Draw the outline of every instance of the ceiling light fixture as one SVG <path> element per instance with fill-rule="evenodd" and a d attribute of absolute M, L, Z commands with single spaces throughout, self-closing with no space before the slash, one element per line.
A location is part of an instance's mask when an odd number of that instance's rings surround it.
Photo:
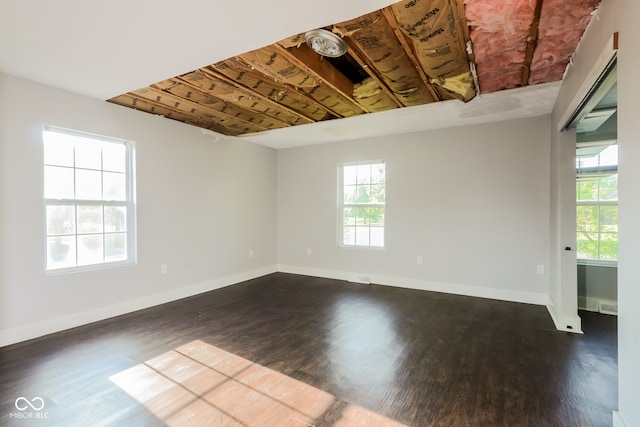
<path fill-rule="evenodd" d="M 347 45 L 339 36 L 329 31 L 322 29 L 317 29 L 305 33 L 305 41 L 309 47 L 321 55 L 334 58 L 344 55 L 347 51 Z"/>

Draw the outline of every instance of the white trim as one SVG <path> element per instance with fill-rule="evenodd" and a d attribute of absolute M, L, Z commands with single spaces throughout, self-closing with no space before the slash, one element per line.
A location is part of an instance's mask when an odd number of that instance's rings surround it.
<path fill-rule="evenodd" d="M 188 286 L 157 294 L 147 296 L 133 300 L 129 300 L 68 315 L 11 328 L 0 330 L 0 347 L 35 338 L 117 316 L 199 294 L 263 276 L 277 271 L 275 266 L 264 267 L 202 282 Z"/>
<path fill-rule="evenodd" d="M 621 414 L 617 411 L 613 411 L 612 415 L 613 419 L 613 427 L 627 427 L 628 424 L 623 419 Z"/>
<path fill-rule="evenodd" d="M 595 312 L 599 312 L 600 300 L 596 298 L 583 296 L 578 296 L 578 309 L 588 311 Z"/>
<path fill-rule="evenodd" d="M 339 248 L 370 249 L 377 250 L 384 250 L 386 245 L 386 162 L 383 160 L 374 160 L 372 161 L 344 162 L 338 164 L 338 175 L 337 179 L 338 183 L 337 196 L 337 242 Z M 347 167 L 365 165 L 372 166 L 380 164 L 384 165 L 384 181 L 382 184 L 384 188 L 385 198 L 385 202 L 381 203 L 367 203 L 369 204 L 352 203 L 344 204 L 344 191 L 345 187 L 344 180 L 344 168 Z M 356 243 L 349 245 L 344 243 L 344 212 L 347 207 L 352 208 L 383 208 L 385 221 L 384 219 L 382 226 L 376 226 L 369 224 L 367 227 L 370 233 L 372 228 L 382 228 L 383 234 L 383 246 L 372 246 L 370 240 L 368 245 L 359 245 Z M 356 179 L 356 186 L 365 184 L 358 184 Z"/>
<path fill-rule="evenodd" d="M 610 267 L 617 268 L 618 266 L 618 261 L 596 260 L 577 258 L 577 265 L 582 266 Z"/>
<path fill-rule="evenodd" d="M 465 285 L 395 277 L 378 275 L 366 273 L 352 272 L 293 266 L 289 265 L 277 265 L 278 272 L 289 273 L 362 283 L 370 283 L 388 286 L 445 293 L 523 303 L 539 305 L 546 305 L 548 301 L 548 294 L 486 287 L 482 286 Z"/>
<path fill-rule="evenodd" d="M 559 316 L 553 300 L 549 296 L 546 306 L 549 313 L 552 319 L 557 330 L 579 334 L 583 334 L 581 327 L 581 318 L 577 314 L 577 312 L 575 316 Z"/>

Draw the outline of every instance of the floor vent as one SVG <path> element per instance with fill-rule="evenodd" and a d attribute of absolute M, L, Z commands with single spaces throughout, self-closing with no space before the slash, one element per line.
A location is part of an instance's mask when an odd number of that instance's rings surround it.
<path fill-rule="evenodd" d="M 606 303 L 600 303 L 599 308 L 599 312 L 603 314 L 617 315 L 618 313 L 618 307 L 616 304 Z"/>

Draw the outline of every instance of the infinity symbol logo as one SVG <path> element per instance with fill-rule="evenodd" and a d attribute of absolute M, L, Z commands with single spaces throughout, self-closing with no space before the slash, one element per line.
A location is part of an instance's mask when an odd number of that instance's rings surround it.
<path fill-rule="evenodd" d="M 30 407 L 35 411 L 39 411 L 44 408 L 44 400 L 40 397 L 35 397 L 30 401 L 24 397 L 18 397 L 15 402 L 15 406 L 18 410 L 23 411 Z M 36 403 L 39 402 L 39 405 Z"/>

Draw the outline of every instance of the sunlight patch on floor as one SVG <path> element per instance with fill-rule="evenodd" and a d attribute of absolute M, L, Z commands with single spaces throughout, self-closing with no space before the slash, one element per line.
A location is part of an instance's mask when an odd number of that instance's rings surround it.
<path fill-rule="evenodd" d="M 199 340 L 195 340 L 114 375 L 108 378 L 169 426 L 220 426 L 277 427 L 317 426 L 354 427 L 360 426 L 375 427 L 407 427 L 402 424 L 358 406 L 350 404 L 344 405 L 331 394 Z"/>

